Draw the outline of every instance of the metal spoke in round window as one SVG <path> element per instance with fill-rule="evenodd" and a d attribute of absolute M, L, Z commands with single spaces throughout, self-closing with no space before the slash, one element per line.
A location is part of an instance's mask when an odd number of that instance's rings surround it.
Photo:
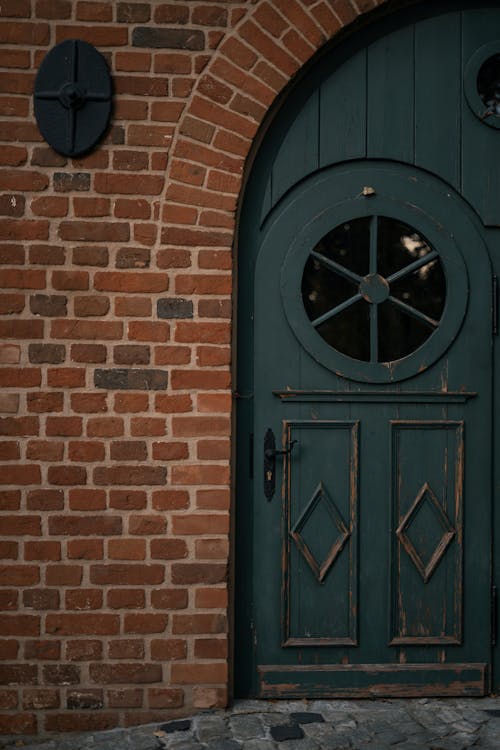
<path fill-rule="evenodd" d="M 399 220 L 385 216 L 374 215 L 352 219 L 339 225 L 325 235 L 313 248 L 305 265 L 302 280 L 302 299 L 308 317 L 312 325 L 327 344 L 348 357 L 365 362 L 393 362 L 406 357 L 423 345 L 438 327 L 444 310 L 446 295 L 446 279 L 439 255 L 426 238 L 413 227 Z"/>

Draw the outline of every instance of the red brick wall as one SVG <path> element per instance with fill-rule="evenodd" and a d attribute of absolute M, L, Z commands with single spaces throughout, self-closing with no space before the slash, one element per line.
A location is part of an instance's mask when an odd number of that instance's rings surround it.
<path fill-rule="evenodd" d="M 228 679 L 227 592 L 230 509 L 232 242 L 245 158 L 268 107 L 297 70 L 344 25 L 382 0 L 179 0 L 147 2 L 64 0 L 2 0 L 0 7 L 0 181 L 0 483 L 0 733 L 103 728 L 152 721 L 227 702 Z M 105 140 L 88 156 L 69 160 L 52 151 L 40 136 L 33 115 L 32 89 L 36 72 L 47 50 L 68 37 L 93 43 L 109 61 L 116 93 L 114 118 Z"/>

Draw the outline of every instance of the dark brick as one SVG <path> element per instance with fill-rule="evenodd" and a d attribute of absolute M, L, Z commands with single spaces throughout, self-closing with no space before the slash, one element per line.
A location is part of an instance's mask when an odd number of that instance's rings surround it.
<path fill-rule="evenodd" d="M 305 712 L 295 712 L 290 714 L 293 721 L 299 724 L 321 723 L 324 722 L 324 718 L 321 713 Z"/>
<path fill-rule="evenodd" d="M 61 173 L 55 172 L 53 180 L 54 190 L 58 192 L 83 191 L 87 191 L 90 190 L 90 174 L 88 173 L 77 172 L 73 173 Z"/>
<path fill-rule="evenodd" d="M 149 268 L 150 264 L 150 250 L 146 248 L 128 248 L 124 247 L 118 251 L 116 259 L 116 268 Z"/>
<path fill-rule="evenodd" d="M 301 739 L 304 737 L 304 733 L 300 726 L 293 724 L 286 725 L 279 725 L 271 727 L 270 730 L 272 738 L 278 742 L 289 740 Z"/>
<path fill-rule="evenodd" d="M 143 23 L 150 20 L 150 4 L 138 3 L 130 3 L 125 2 L 121 3 L 118 3 L 117 14 L 117 21 L 121 23 Z"/>
<path fill-rule="evenodd" d="M 29 359 L 31 363 L 42 363 L 59 364 L 65 361 L 66 349 L 64 345 L 48 344 L 29 344 Z"/>
<path fill-rule="evenodd" d="M 97 690 L 86 690 L 70 691 L 67 698 L 67 708 L 71 710 L 79 709 L 82 710 L 96 710 L 104 708 L 103 695 L 101 690 L 95 689 Z"/>
<path fill-rule="evenodd" d="M 158 318 L 164 319 L 177 318 L 193 318 L 193 305 L 192 301 L 179 298 L 163 298 L 158 300 L 157 309 Z"/>
<path fill-rule="evenodd" d="M 190 29 L 179 29 L 140 27 L 133 29 L 132 38 L 132 44 L 138 47 L 201 50 L 205 49 L 205 37 L 202 31 Z"/>
<path fill-rule="evenodd" d="M 117 390 L 161 390 L 167 388 L 168 377 L 167 373 L 162 370 L 119 369 L 112 369 L 108 370 L 96 369 L 94 376 L 94 383 L 96 387 Z"/>
<path fill-rule="evenodd" d="M 21 217 L 24 213 L 25 207 L 25 197 L 19 194 L 11 194 L 4 194 L 0 195 L 0 215 Z"/>
<path fill-rule="evenodd" d="M 159 729 L 167 733 L 167 734 L 179 731 L 186 731 L 190 729 L 191 725 L 191 721 L 188 719 L 186 720 L 176 720 L 168 722 L 164 724 L 160 725 Z"/>
<path fill-rule="evenodd" d="M 83 265 L 103 267 L 108 266 L 109 254 L 107 248 L 95 246 L 91 247 L 87 247 L 75 247 L 73 251 L 73 263 L 76 265 Z"/>
<path fill-rule="evenodd" d="M 110 142 L 114 145 L 123 145 L 125 142 L 125 130 L 123 126 L 113 126 L 110 131 L 109 138 Z"/>
<path fill-rule="evenodd" d="M 42 147 L 36 147 L 33 151 L 31 162 L 31 165 L 53 167 L 61 167 L 66 165 L 67 159 L 50 148 Z"/>
<path fill-rule="evenodd" d="M 148 346 L 132 345 L 122 345 L 114 347 L 114 362 L 118 364 L 149 364 L 150 360 L 150 349 Z"/>
<path fill-rule="evenodd" d="M 67 297 L 62 295 L 48 295 L 38 294 L 30 297 L 30 309 L 32 314 L 50 317 L 63 317 L 67 315 Z"/>
<path fill-rule="evenodd" d="M 47 684 L 63 685 L 72 684 L 78 684 L 80 680 L 80 668 L 75 665 L 61 664 L 63 665 L 44 665 L 43 672 L 44 682 Z"/>
<path fill-rule="evenodd" d="M 23 591 L 23 603 L 25 607 L 40 610 L 59 609 L 59 592 L 55 589 L 28 589 Z"/>

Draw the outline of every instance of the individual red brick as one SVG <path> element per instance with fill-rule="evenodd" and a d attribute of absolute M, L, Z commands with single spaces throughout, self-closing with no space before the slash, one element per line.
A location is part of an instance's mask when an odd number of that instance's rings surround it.
<path fill-rule="evenodd" d="M 64 490 L 54 490 L 38 489 L 28 492 L 27 499 L 27 510 L 61 510 L 64 506 Z"/>
<path fill-rule="evenodd" d="M 67 215 L 69 202 L 67 198 L 52 196 L 47 197 L 42 197 L 31 200 L 31 209 L 34 214 L 38 216 L 57 217 L 62 217 Z"/>
<path fill-rule="evenodd" d="M 23 700 L 22 704 L 24 710 L 42 710 L 60 708 L 60 699 L 59 692 L 56 688 L 32 688 L 23 690 Z"/>
<path fill-rule="evenodd" d="M 163 559 L 167 560 L 178 559 L 182 559 L 188 557 L 188 550 L 185 541 L 180 539 L 153 539 L 150 544 L 151 550 L 151 559 Z"/>
<path fill-rule="evenodd" d="M 147 152 L 134 150 L 116 150 L 113 154 L 113 169 L 119 170 L 134 171 L 147 170 L 149 166 L 149 157 Z"/>
<path fill-rule="evenodd" d="M 131 321 L 128 325 L 128 331 L 129 339 L 133 341 L 156 342 L 167 342 L 170 337 L 170 327 L 169 323 L 160 322 L 138 321 Z"/>
<path fill-rule="evenodd" d="M 2 515 L 2 534 L 5 536 L 10 535 L 21 536 L 25 535 L 36 536 L 41 536 L 40 516 L 30 515 Z"/>
<path fill-rule="evenodd" d="M 101 339 L 108 340 L 112 340 L 121 339 L 123 334 L 123 325 L 121 322 L 109 321 L 99 321 L 71 320 L 58 320 L 52 321 L 51 336 L 58 339 L 80 339 L 97 340 Z"/>
<path fill-rule="evenodd" d="M 69 491 L 69 506 L 71 510 L 89 511 L 96 510 L 104 510 L 106 507 L 106 495 L 105 491 L 86 488 L 83 489 L 75 488 Z"/>
<path fill-rule="evenodd" d="M 217 346 L 201 346 L 196 349 L 197 355 L 197 364 L 201 367 L 212 367 L 224 365 L 228 365 L 231 360 L 231 351 L 229 347 Z"/>
<path fill-rule="evenodd" d="M 117 634 L 120 629 L 120 624 L 118 615 L 110 614 L 79 613 L 77 614 L 48 614 L 46 618 L 46 632 L 62 636 L 65 635 L 110 635 Z"/>
<path fill-rule="evenodd" d="M 182 585 L 206 583 L 210 584 L 226 582 L 227 574 L 227 565 L 216 563 L 172 563 L 172 583 Z"/>
<path fill-rule="evenodd" d="M 170 708 L 177 708 L 183 704 L 183 691 L 178 689 L 170 688 L 150 688 L 148 691 L 148 703 L 151 708 L 167 709 Z"/>
<path fill-rule="evenodd" d="M 108 545 L 108 556 L 110 559 L 125 560 L 144 560 L 146 556 L 146 544 L 144 540 L 138 539 L 122 539 L 109 540 Z"/>
<path fill-rule="evenodd" d="M 37 731 L 37 720 L 35 714 L 25 712 L 17 714 L 12 714 L 0 715 L 0 733 L 9 735 L 16 734 L 34 735 Z"/>
<path fill-rule="evenodd" d="M 231 301 L 226 299 L 201 299 L 198 304 L 198 311 L 199 317 L 216 318 L 222 318 L 229 319 L 231 316 Z"/>
<path fill-rule="evenodd" d="M 215 662 L 213 663 L 183 664 L 177 663 L 172 664 L 171 669 L 171 680 L 173 684 L 209 684 L 226 683 L 228 668 L 227 662 Z"/>
<path fill-rule="evenodd" d="M 105 448 L 104 443 L 93 441 L 79 441 L 77 442 L 70 442 L 68 446 L 68 457 L 70 461 L 81 462 L 100 462 L 105 460 Z"/>
<path fill-rule="evenodd" d="M 80 217 L 104 217 L 110 215 L 110 200 L 105 198 L 83 197 L 73 197 L 73 203 L 75 216 Z"/>
<path fill-rule="evenodd" d="M 59 609 L 59 592 L 55 589 L 42 588 L 44 589 L 30 589 L 23 591 L 23 605 L 25 607 L 37 610 L 46 610 Z"/>
<path fill-rule="evenodd" d="M 109 494 L 109 502 L 111 508 L 117 508 L 123 510 L 134 510 L 145 509 L 147 502 L 147 497 L 145 492 L 133 490 L 111 490 Z"/>
<path fill-rule="evenodd" d="M 190 251 L 176 248 L 170 248 L 166 250 L 159 250 L 157 256 L 157 263 L 159 268 L 187 268 L 191 266 L 191 255 Z"/>
<path fill-rule="evenodd" d="M 94 266 L 103 267 L 108 264 L 108 251 L 106 247 L 92 246 L 85 246 L 81 247 L 77 247 L 73 249 L 73 262 L 75 265 L 86 266 Z"/>
<path fill-rule="evenodd" d="M 4 365 L 9 364 L 18 364 L 20 360 L 20 346 L 8 343 L 2 343 L 0 346 L 0 364 Z M 22 372 L 19 370 L 15 370 L 12 368 L 8 368 L 11 374 Z M 42 379 L 38 377 L 37 382 L 33 385 L 39 385 Z M 36 372 L 39 377 L 41 370 L 32 371 L 31 372 Z M 5 374 L 6 367 L 1 369 Z M 20 381 L 16 381 L 18 385 Z"/>
<path fill-rule="evenodd" d="M 98 560 L 103 559 L 104 549 L 103 541 L 99 539 L 75 539 L 67 541 L 67 550 L 68 558 L 73 559 Z"/>
<path fill-rule="evenodd" d="M 79 536 L 104 536 L 117 535 L 121 534 L 122 528 L 122 520 L 120 516 L 97 515 L 93 516 L 61 515 L 49 517 L 49 533 L 54 535 Z"/>
<path fill-rule="evenodd" d="M 82 433 L 82 419 L 79 417 L 47 417 L 46 424 L 46 436 L 63 436 L 67 437 L 72 436 L 80 436 Z"/>
<path fill-rule="evenodd" d="M 111 690 L 107 691 L 107 698 L 109 706 L 113 708 L 141 708 L 143 704 L 143 689 L 132 689 L 122 688 L 124 689 Z M 134 657 L 124 657 L 127 658 L 136 658 Z"/>
<path fill-rule="evenodd" d="M 123 639 L 109 642 L 108 654 L 110 659 L 118 659 L 122 660 L 129 659 L 144 659 L 145 654 L 144 641 L 139 639 Z"/>
<path fill-rule="evenodd" d="M 85 639 L 86 640 L 80 640 L 68 641 L 66 644 L 66 657 L 68 661 L 85 661 L 85 662 L 98 660 L 102 658 L 102 651 L 103 645 L 101 641 Z"/>
<path fill-rule="evenodd" d="M 61 642 L 54 640 L 40 640 L 29 640 L 25 641 L 24 650 L 24 658 L 30 660 L 59 660 L 61 656 Z"/>
<path fill-rule="evenodd" d="M 85 387 L 85 369 L 81 368 L 58 368 L 56 369 L 49 369 L 47 372 L 47 379 L 49 387 L 61 387 L 68 388 Z"/>
<path fill-rule="evenodd" d="M 148 72 L 151 68 L 151 53 L 145 52 L 134 52 L 129 51 L 125 52 L 115 52 L 115 67 L 117 71 L 138 72 Z"/>
<path fill-rule="evenodd" d="M 56 27 L 56 43 L 69 39 L 79 39 L 85 41 L 98 47 L 108 47 L 125 46 L 128 42 L 128 36 L 127 29 L 114 26 L 90 26 L 60 25 Z"/>
<path fill-rule="evenodd" d="M 166 432 L 166 420 L 161 418 L 135 417 L 130 420 L 131 435 L 135 437 L 143 436 L 150 437 L 163 436 Z"/>
<path fill-rule="evenodd" d="M 156 609 L 185 609 L 188 604 L 188 590 L 176 588 L 168 589 L 163 588 L 151 591 L 151 605 Z"/>
<path fill-rule="evenodd" d="M 227 534 L 229 530 L 229 518 L 228 514 L 212 514 L 205 514 L 175 515 L 172 518 L 172 530 L 175 535 L 198 535 Z"/>
<path fill-rule="evenodd" d="M 154 460 L 168 461 L 185 459 L 189 457 L 189 447 L 187 443 L 181 442 L 163 442 L 161 443 L 153 443 L 152 452 L 152 456 Z"/>
<path fill-rule="evenodd" d="M 226 638 L 206 638 L 202 639 L 195 639 L 194 654 L 196 658 L 209 659 L 227 659 L 228 655 L 228 644 Z"/>
<path fill-rule="evenodd" d="M 107 412 L 107 394 L 95 393 L 71 393 L 71 410 L 77 413 L 92 413 Z"/>
<path fill-rule="evenodd" d="M 89 418 L 87 424 L 87 437 L 114 437 L 124 435 L 124 424 L 123 419 L 116 417 L 97 417 L 95 418 Z"/>
<path fill-rule="evenodd" d="M 79 317 L 91 317 L 104 316 L 109 312 L 110 306 L 110 302 L 109 298 L 101 295 L 90 295 L 86 296 L 80 296 L 74 297 L 74 314 Z"/>
<path fill-rule="evenodd" d="M 18 708 L 18 690 L 10 690 L 0 689 L 0 709 L 5 710 L 10 710 Z M 6 658 L 15 658 L 17 657 L 6 656 Z"/>
<path fill-rule="evenodd" d="M 60 239 L 73 242 L 75 241 L 92 242 L 119 242 L 128 241 L 130 237 L 130 233 L 129 224 L 122 222 L 102 222 L 66 221 L 60 223 L 58 232 Z"/>
<path fill-rule="evenodd" d="M 0 484 L 11 485 L 35 485 L 40 484 L 41 480 L 40 466 L 32 465 L 17 466 L 5 464 L 1 467 L 0 474 Z"/>
<path fill-rule="evenodd" d="M 120 586 L 161 584 L 164 580 L 165 572 L 164 566 L 159 564 L 139 564 L 116 563 L 107 565 L 95 565 L 90 568 L 90 582 L 99 585 L 120 585 Z"/>
<path fill-rule="evenodd" d="M 103 594 L 101 590 L 95 589 L 84 589 L 80 588 L 75 590 L 67 590 L 65 594 L 65 608 L 68 610 L 92 610 L 101 609 L 103 602 Z"/>
<path fill-rule="evenodd" d="M 141 589 L 113 589 L 107 592 L 107 603 L 110 608 L 115 609 L 143 609 L 146 604 L 145 590 Z"/>
<path fill-rule="evenodd" d="M 57 561 L 61 559 L 61 546 L 59 541 L 49 541 L 45 540 L 43 541 L 30 542 L 28 541 L 24 542 L 24 557 L 25 561 L 37 560 L 52 561 Z"/>
<path fill-rule="evenodd" d="M 139 613 L 124 614 L 124 633 L 163 633 L 166 629 L 168 621 L 168 615 L 160 614 L 153 614 L 149 612 L 145 614 Z"/>
<path fill-rule="evenodd" d="M 171 377 L 171 386 L 174 390 L 179 389 L 218 390 L 227 390 L 230 386 L 231 379 L 229 372 L 221 371 L 215 371 L 207 372 L 203 370 L 173 370 Z"/>
<path fill-rule="evenodd" d="M 54 19 L 61 19 L 59 20 L 70 18 L 72 5 L 71 0 L 36 0 L 36 6 L 35 10 L 37 18 Z"/>
<path fill-rule="evenodd" d="M 205 609 L 227 609 L 228 603 L 228 599 L 227 588 L 210 588 L 198 588 L 195 593 L 195 603 L 197 607 Z"/>
<path fill-rule="evenodd" d="M 199 264 L 200 268 L 222 270 L 231 270 L 232 266 L 232 260 L 231 253 L 227 250 L 201 250 L 199 256 Z"/>
<path fill-rule="evenodd" d="M 143 297 L 115 297 L 115 316 L 138 317 L 150 317 L 152 314 L 152 302 L 151 298 Z"/>
<path fill-rule="evenodd" d="M 0 412 L 5 413 L 14 413 L 18 412 L 19 408 L 19 394 L 9 393 L 0 393 Z"/>
<path fill-rule="evenodd" d="M 40 270 L 5 269 L 0 271 L 0 283 L 2 288 L 31 289 L 44 289 L 46 285 L 46 276 L 45 271 Z"/>
<path fill-rule="evenodd" d="M 102 363 L 106 362 L 107 352 L 105 346 L 97 344 L 75 344 L 71 346 L 71 360 L 76 362 L 91 363 Z"/>
<path fill-rule="evenodd" d="M 0 441 L 0 455 L 4 461 L 14 461 L 20 459 L 20 448 L 19 443 L 12 441 Z"/>
<path fill-rule="evenodd" d="M 165 291 L 168 289 L 169 281 L 167 274 L 160 273 L 134 272 L 135 273 L 117 272 L 96 272 L 94 279 L 94 288 L 100 291 L 113 291 L 133 293 L 152 293 Z"/>
<path fill-rule="evenodd" d="M 3 614 L 0 620 L 0 636 L 37 636 L 40 632 L 40 617 L 33 615 L 17 615 Z"/>
<path fill-rule="evenodd" d="M 21 492 L 18 490 L 0 490 L 0 510 L 18 510 L 20 506 Z"/>
<path fill-rule="evenodd" d="M 132 175 L 101 173 L 96 173 L 95 178 L 94 185 L 96 192 L 102 193 L 130 194 L 135 195 L 159 195 L 163 189 L 164 179 L 162 175 Z M 129 141 L 131 145 L 156 145 L 154 144 L 133 144 Z M 162 139 L 162 143 L 157 145 L 165 145 Z"/>
<path fill-rule="evenodd" d="M 5 560 L 9 559 L 16 560 L 18 556 L 18 548 L 19 546 L 17 542 L 5 541 L 0 541 L 0 558 Z M 11 592 L 16 598 L 17 603 L 17 591 Z M 17 605 L 13 608 L 17 609 Z"/>
<path fill-rule="evenodd" d="M 27 586 L 37 584 L 40 579 L 40 572 L 38 566 L 20 565 L 2 565 L 0 568 L 0 585 L 17 586 Z"/>
<path fill-rule="evenodd" d="M 154 364 L 159 365 L 169 365 L 174 364 L 178 365 L 185 364 L 189 364 L 191 360 L 191 350 L 189 347 L 177 346 L 166 346 L 162 347 L 155 347 L 155 357 Z"/>
<path fill-rule="evenodd" d="M 97 467 L 94 471 L 94 481 L 96 485 L 161 485 L 166 483 L 166 469 L 162 467 L 147 467 L 149 466 L 136 467 L 128 465 L 121 465 L 108 468 L 104 467 Z"/>
<path fill-rule="evenodd" d="M 59 466 L 49 466 L 47 476 L 49 484 L 62 486 L 71 485 L 81 485 L 86 484 L 87 478 L 87 470 L 83 467 Z"/>
<path fill-rule="evenodd" d="M 136 218 L 149 219 L 151 216 L 151 206 L 149 202 L 143 199 L 137 198 L 135 199 L 117 199 L 114 204 L 114 215 L 118 218 Z"/>
<path fill-rule="evenodd" d="M 172 418 L 172 434 L 176 436 L 194 437 L 224 435 L 229 435 L 230 431 L 230 422 L 228 417 L 191 417 L 181 416 Z"/>
<path fill-rule="evenodd" d="M 83 570 L 81 566 L 73 565 L 69 565 L 66 563 L 58 565 L 48 566 L 46 573 L 46 581 L 47 585 L 59 586 L 70 585 L 76 586 L 81 583 Z"/>
<path fill-rule="evenodd" d="M 151 684 L 157 682 L 161 682 L 163 678 L 161 665 L 144 663 L 140 665 L 134 663 L 124 664 L 91 664 L 89 668 L 91 681 L 100 684 L 121 684 L 142 683 Z"/>
<path fill-rule="evenodd" d="M 113 20 L 113 7 L 111 2 L 88 2 L 85 0 L 79 0 L 76 7 L 76 16 L 77 20 L 90 21 L 100 21 L 104 22 Z"/>
<path fill-rule="evenodd" d="M 232 402 L 231 393 L 223 394 L 199 393 L 197 399 L 198 411 L 202 413 L 230 413 L 231 411 Z"/>
<path fill-rule="evenodd" d="M 40 392 L 36 393 L 27 393 L 27 407 L 29 412 L 45 413 L 46 412 L 59 412 L 63 410 L 63 393 L 57 392 Z"/>
<path fill-rule="evenodd" d="M 19 608 L 18 603 L 18 591 L 14 589 L 6 589 L 1 591 L 0 592 L 0 610 L 3 611 L 16 610 Z M 11 642 L 7 641 L 7 645 L 5 645 L 5 654 L 9 653 L 14 650 L 11 644 L 15 644 L 17 645 L 15 641 Z M 15 654 L 17 654 L 17 647 L 15 650 Z M 2 658 L 11 658 L 5 656 Z"/>
<path fill-rule="evenodd" d="M 163 510 L 182 509 L 188 507 L 189 503 L 189 495 L 186 491 L 180 490 L 166 490 L 162 491 L 154 491 L 152 500 L 154 509 L 159 510 Z"/>
<path fill-rule="evenodd" d="M 0 97 L 0 114 L 7 116 L 28 116 L 27 99 L 20 99 L 16 97 Z M 7 166 L 18 166 L 26 162 L 27 154 L 26 148 L 19 146 L 5 146 L 4 144 L 0 158 L 0 164 Z"/>
<path fill-rule="evenodd" d="M 182 275 L 177 275 L 175 286 L 176 293 L 181 294 L 208 294 L 212 295 L 219 294 L 231 294 L 231 278 L 229 275 L 217 274 L 204 274 Z"/>

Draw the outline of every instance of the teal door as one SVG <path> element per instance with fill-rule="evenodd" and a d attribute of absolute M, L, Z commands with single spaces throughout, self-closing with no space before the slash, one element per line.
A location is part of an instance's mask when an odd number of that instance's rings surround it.
<path fill-rule="evenodd" d="M 496 0 L 432 0 L 384 17 L 349 37 L 315 62 L 287 97 L 264 137 L 249 177 L 240 223 L 238 313 L 238 431 L 235 668 L 236 693 L 263 697 L 481 695 L 498 683 L 490 668 L 495 632 L 494 571 L 500 559 L 492 544 L 492 525 L 498 522 L 491 477 L 500 486 L 500 469 L 492 462 L 493 415 L 498 408 L 492 388 L 496 274 L 500 273 L 500 215 L 498 205 L 500 146 L 500 9 Z"/>
<path fill-rule="evenodd" d="M 396 695 L 481 695 L 488 690 L 488 664 L 490 660 L 491 420 L 491 274 L 484 242 L 463 201 L 438 180 L 412 167 L 366 161 L 332 168 L 312 176 L 293 190 L 275 211 L 262 240 L 255 266 L 253 398 L 253 526 L 252 621 L 255 661 L 254 692 L 264 697 Z"/>

